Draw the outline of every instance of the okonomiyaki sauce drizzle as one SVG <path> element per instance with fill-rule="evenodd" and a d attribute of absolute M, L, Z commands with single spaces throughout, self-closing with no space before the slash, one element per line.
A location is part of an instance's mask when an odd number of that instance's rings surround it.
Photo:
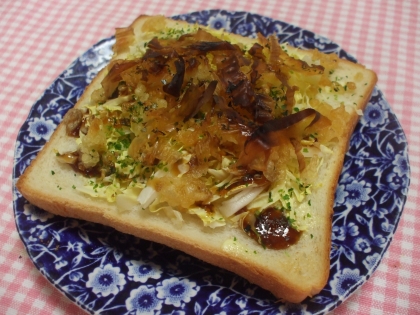
<path fill-rule="evenodd" d="M 293 228 L 281 211 L 274 208 L 274 206 L 266 209 L 256 217 L 255 223 L 253 224 L 249 221 L 249 216 L 243 220 L 243 228 L 246 233 L 265 247 L 272 249 L 283 249 L 297 243 L 302 233 Z"/>

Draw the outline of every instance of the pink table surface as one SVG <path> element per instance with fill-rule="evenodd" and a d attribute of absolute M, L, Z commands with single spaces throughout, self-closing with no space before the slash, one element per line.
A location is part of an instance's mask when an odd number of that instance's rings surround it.
<path fill-rule="evenodd" d="M 223 1 L 179 0 L 174 1 L 144 0 L 117 1 L 113 0 L 49 0 L 1 0 L 0 5 L 0 144 L 0 208 L 0 314 L 86 314 L 82 310 L 61 294 L 49 283 L 33 265 L 17 233 L 12 205 L 11 180 L 15 140 L 18 131 L 33 104 L 54 79 L 79 55 L 101 39 L 112 35 L 115 27 L 127 26 L 138 14 L 162 14 L 167 16 L 207 9 L 245 10 L 295 24 L 327 37 L 340 44 L 362 63 L 376 71 L 379 79 L 378 86 L 383 92 L 402 125 L 408 139 L 411 169 L 411 185 L 405 208 L 392 244 L 374 275 L 348 299 L 332 313 L 337 314 L 420 314 L 420 221 L 417 214 L 420 207 L 419 186 L 420 136 L 420 2 L 415 0 L 397 1 L 369 1 L 355 0 L 341 1 L 289 0 L 280 1 L 260 0 Z"/>

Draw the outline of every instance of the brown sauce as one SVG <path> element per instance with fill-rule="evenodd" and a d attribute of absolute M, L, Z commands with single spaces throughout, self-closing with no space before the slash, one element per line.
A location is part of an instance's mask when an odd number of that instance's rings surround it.
<path fill-rule="evenodd" d="M 73 108 L 68 111 L 64 117 L 63 122 L 66 127 L 66 134 L 71 137 L 79 137 L 79 132 L 81 128 L 85 125 L 86 121 L 86 117 L 83 116 L 84 112 L 79 109 Z"/>
<path fill-rule="evenodd" d="M 196 202 L 196 204 L 197 206 L 202 208 L 209 214 L 211 214 L 215 212 L 214 209 L 214 205 L 210 203 L 211 204 L 207 204 L 202 202 Z"/>
<path fill-rule="evenodd" d="M 95 177 L 101 177 L 101 170 L 98 164 L 94 167 L 89 168 L 85 168 L 81 162 L 80 161 L 80 157 L 79 152 L 75 151 L 77 152 L 68 152 L 58 156 L 58 159 L 63 163 L 69 164 L 72 168 L 74 172 L 79 173 L 86 177 L 90 178 Z"/>
<path fill-rule="evenodd" d="M 266 248 L 275 249 L 283 249 L 295 244 L 299 240 L 301 233 L 292 227 L 282 212 L 272 207 L 271 207 L 264 210 L 261 214 L 257 216 L 253 227 L 248 217 L 245 218 L 243 222 L 243 230 L 250 236 Z"/>
<path fill-rule="evenodd" d="M 86 168 L 82 167 L 80 163 L 76 163 L 74 164 L 70 164 L 70 165 L 74 171 L 74 172 L 79 173 L 86 177 L 91 178 L 95 177 L 96 178 L 101 177 L 101 171 L 99 167 L 97 166 L 89 168 Z"/>
<path fill-rule="evenodd" d="M 81 125 L 81 122 L 77 127 L 67 133 L 67 135 L 72 137 L 77 138 L 79 137 L 79 133 Z"/>

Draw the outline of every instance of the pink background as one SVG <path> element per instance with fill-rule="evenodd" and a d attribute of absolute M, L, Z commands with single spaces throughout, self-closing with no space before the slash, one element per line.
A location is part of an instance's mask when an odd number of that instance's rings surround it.
<path fill-rule="evenodd" d="M 333 312 L 333 314 L 420 314 L 420 221 L 416 212 L 420 206 L 419 189 L 420 129 L 420 2 L 415 0 L 397 1 L 372 1 L 352 0 L 344 1 L 286 0 L 282 1 L 264 0 L 231 0 L 221 1 L 179 0 L 175 1 L 143 0 L 118 1 L 112 0 L 32 0 L 28 1 L 12 0 L 1 0 L 0 5 L 0 142 L 0 205 L 0 314 L 86 314 L 79 307 L 73 304 L 49 283 L 34 266 L 29 258 L 16 230 L 12 206 L 11 177 L 15 141 L 17 134 L 31 107 L 49 85 L 74 59 L 101 39 L 112 35 L 115 27 L 127 26 L 139 14 L 162 14 L 168 16 L 206 9 L 244 10 L 292 23 L 327 37 L 338 43 L 362 63 L 376 71 L 379 79 L 378 86 L 382 90 L 402 125 L 408 139 L 411 169 L 411 184 L 408 199 L 395 237 L 383 261 L 369 281 Z"/>

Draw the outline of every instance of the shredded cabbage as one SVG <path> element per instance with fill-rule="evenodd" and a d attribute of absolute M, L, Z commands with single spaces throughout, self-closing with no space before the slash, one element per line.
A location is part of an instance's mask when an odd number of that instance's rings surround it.
<path fill-rule="evenodd" d="M 216 210 L 216 211 L 209 212 L 204 209 L 200 207 L 193 207 L 188 210 L 189 213 L 197 215 L 203 222 L 204 226 L 209 226 L 207 227 L 213 228 L 220 227 L 226 225 L 226 221 L 224 217 L 220 214 L 220 212 Z"/>
<path fill-rule="evenodd" d="M 243 190 L 229 199 L 222 202 L 218 209 L 223 216 L 227 218 L 235 214 L 236 212 L 245 207 L 250 203 L 263 191 L 265 187 L 250 187 Z"/>
<path fill-rule="evenodd" d="M 147 208 L 154 202 L 158 195 L 156 191 L 153 187 L 147 186 L 141 191 L 141 192 L 138 196 L 137 201 L 138 199 L 138 201 L 144 210 L 145 209 Z"/>

